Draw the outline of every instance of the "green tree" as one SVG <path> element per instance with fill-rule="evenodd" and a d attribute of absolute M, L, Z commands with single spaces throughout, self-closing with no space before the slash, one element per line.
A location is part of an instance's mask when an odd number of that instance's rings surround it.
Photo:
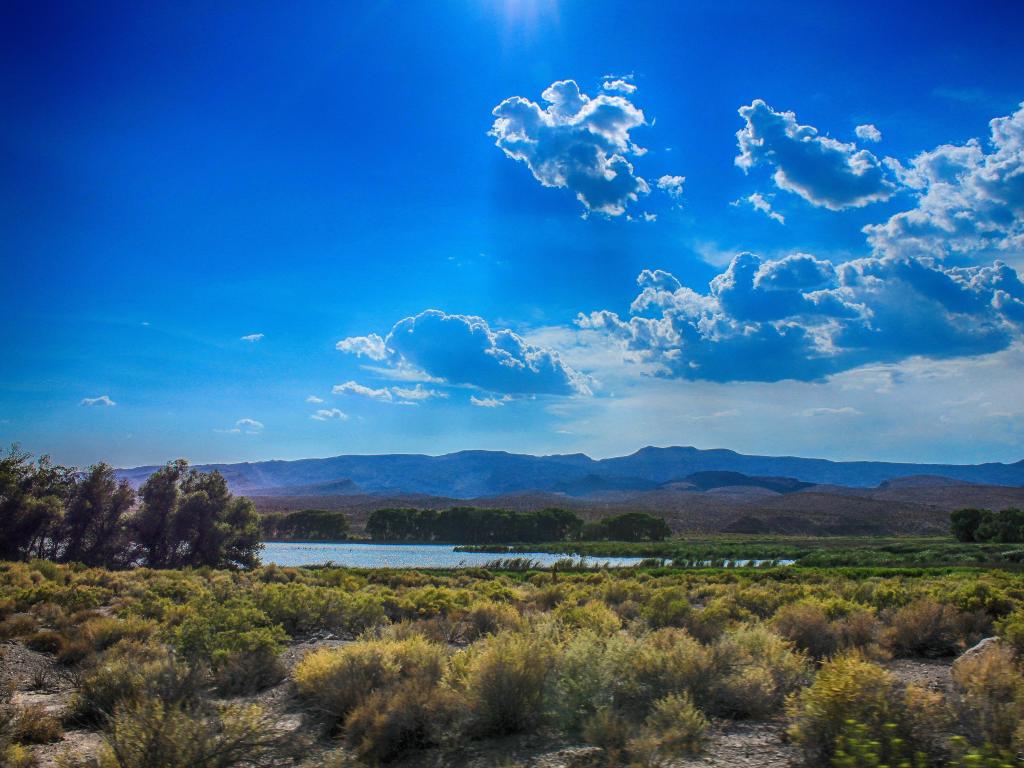
<path fill-rule="evenodd" d="M 211 566 L 215 567 L 252 566 L 257 564 L 260 541 L 259 518 L 251 501 L 231 494 L 222 475 L 217 471 L 205 473 L 189 468 L 185 460 L 170 463 L 150 476 L 141 489 L 142 504 L 133 522 L 133 531 L 142 561 L 151 567 Z"/>
<path fill-rule="evenodd" d="M 129 548 L 125 520 L 135 502 L 135 493 L 126 480 L 118 482 L 113 468 L 109 464 L 101 463 L 90 468 L 89 472 L 77 480 L 68 504 L 62 527 L 63 549 L 62 560 L 83 562 L 88 565 L 113 567 L 127 564 Z"/>
<path fill-rule="evenodd" d="M 972 508 L 965 508 L 953 511 L 950 516 L 951 522 L 951 532 L 955 538 L 963 542 L 972 542 L 976 540 L 976 535 L 984 510 Z"/>
<path fill-rule="evenodd" d="M 29 454 L 23 453 L 15 445 L 4 455 L 0 455 L 0 559 L 16 559 L 33 556 L 56 558 L 65 502 L 73 483 L 73 472 L 67 468 L 52 464 L 46 456 L 33 463 Z"/>

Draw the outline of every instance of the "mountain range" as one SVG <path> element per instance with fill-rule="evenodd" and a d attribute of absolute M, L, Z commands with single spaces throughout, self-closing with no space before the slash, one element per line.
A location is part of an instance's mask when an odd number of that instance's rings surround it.
<path fill-rule="evenodd" d="M 347 455 L 327 458 L 199 465 L 199 470 L 220 470 L 234 492 L 257 496 L 424 495 L 462 499 L 529 493 L 561 494 L 571 497 L 590 497 L 627 492 L 652 492 L 665 489 L 704 491 L 724 487 L 758 487 L 781 493 L 803 490 L 813 485 L 876 488 L 885 484 L 916 483 L 931 487 L 946 481 L 1024 487 L 1024 460 L 1012 464 L 990 463 L 970 465 L 898 463 L 870 461 L 836 461 L 799 457 L 747 455 L 724 449 L 703 450 L 692 447 L 647 447 L 627 456 L 595 460 L 583 454 L 537 456 L 493 451 L 468 450 L 439 456 L 416 454 Z M 158 466 L 146 466 L 119 470 L 118 475 L 139 486 Z"/>

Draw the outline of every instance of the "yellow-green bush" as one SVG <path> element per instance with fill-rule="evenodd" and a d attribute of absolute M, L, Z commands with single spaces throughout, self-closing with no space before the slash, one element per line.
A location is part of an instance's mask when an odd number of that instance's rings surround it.
<path fill-rule="evenodd" d="M 956 609 L 931 599 L 920 599 L 897 610 L 891 618 L 887 635 L 887 641 L 893 652 L 903 656 L 919 656 L 935 657 L 955 654 L 961 646 L 960 615 Z"/>
<path fill-rule="evenodd" d="M 732 717 L 766 717 L 778 711 L 789 694 L 808 681 L 812 673 L 805 655 L 793 651 L 790 644 L 762 626 L 740 628 L 723 635 L 714 648 L 713 661 L 716 672 L 716 681 L 709 691 L 707 708 L 716 714 Z"/>
<path fill-rule="evenodd" d="M 1024 732 L 1019 730 L 1024 722 L 1024 673 L 1014 656 L 1013 649 L 1003 644 L 993 644 L 974 656 L 961 658 L 954 666 L 952 674 L 957 690 L 955 702 L 960 722 L 966 728 L 965 732 L 975 744 L 992 744 L 1000 748 L 1024 747 L 1021 737 Z"/>
<path fill-rule="evenodd" d="M 546 702 L 556 658 L 556 650 L 553 643 L 542 634 L 533 632 L 503 632 L 479 641 L 457 655 L 451 682 L 465 697 L 469 732 L 476 736 L 494 736 L 522 732 L 538 724 L 546 713 Z"/>
<path fill-rule="evenodd" d="M 887 671 L 856 653 L 848 653 L 836 657 L 822 666 L 813 684 L 793 695 L 786 705 L 791 721 L 790 735 L 801 748 L 809 765 L 823 765 L 832 758 L 849 721 L 862 725 L 871 739 L 881 740 L 887 733 L 897 737 L 913 753 L 922 752 L 930 756 L 940 754 L 941 746 L 935 741 L 948 725 L 948 717 L 941 703 L 941 697 L 912 686 L 902 686 Z"/>
<path fill-rule="evenodd" d="M 332 726 L 338 726 L 349 713 L 373 692 L 390 687 L 403 680 L 415 680 L 434 685 L 444 673 L 447 652 L 442 646 L 429 642 L 421 636 L 414 635 L 400 640 L 366 640 L 335 648 L 319 650 L 309 654 L 300 661 L 293 674 L 300 697 L 312 707 Z"/>
<path fill-rule="evenodd" d="M 690 697 L 684 694 L 672 694 L 655 702 L 645 721 L 641 734 L 627 742 L 629 756 L 644 766 L 654 766 L 667 765 L 680 757 L 700 752 L 704 745 L 709 724 L 705 716 L 694 706 Z"/>

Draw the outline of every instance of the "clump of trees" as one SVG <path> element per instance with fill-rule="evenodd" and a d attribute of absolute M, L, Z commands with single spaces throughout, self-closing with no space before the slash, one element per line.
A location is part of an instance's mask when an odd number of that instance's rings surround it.
<path fill-rule="evenodd" d="M 474 544 L 480 543 L 557 541 L 577 537 L 583 525 L 582 520 L 569 511 L 552 508 L 531 512 L 517 512 L 505 510 L 458 507 L 446 510 L 390 509 L 375 510 L 369 517 L 366 526 L 366 533 L 375 540 L 392 541 L 440 542 Z"/>
<path fill-rule="evenodd" d="M 305 509 L 300 511 L 289 513 L 270 513 L 263 516 L 261 522 L 264 539 L 275 540 L 335 541 L 347 539 L 349 530 L 348 521 L 342 512 L 319 509 Z"/>
<path fill-rule="evenodd" d="M 153 474 L 137 492 L 125 481 L 119 481 L 112 466 L 101 462 L 83 472 L 52 464 L 46 456 L 34 461 L 30 455 L 13 448 L 0 459 L 0 559 L 14 560 L 34 557 L 113 568 L 141 565 L 157 568 L 178 568 L 191 566 L 246 567 L 257 565 L 260 542 L 259 518 L 250 500 L 230 494 L 225 479 L 217 472 L 204 473 L 189 467 L 186 460 L 173 461 Z"/>
<path fill-rule="evenodd" d="M 606 517 L 598 521 L 590 522 L 583 526 L 581 537 L 585 540 L 635 541 L 661 541 L 671 536 L 671 529 L 663 519 L 646 513 L 631 512 L 618 515 Z"/>
<path fill-rule="evenodd" d="M 966 508 L 951 512 L 951 532 L 961 542 L 981 542 L 1014 543 L 1024 542 L 1024 510 L 1010 508 L 995 512 L 985 509 Z"/>

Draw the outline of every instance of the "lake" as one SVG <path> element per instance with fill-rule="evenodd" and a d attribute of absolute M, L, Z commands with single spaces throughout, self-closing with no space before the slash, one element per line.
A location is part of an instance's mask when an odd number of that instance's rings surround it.
<path fill-rule="evenodd" d="M 456 552 L 454 545 L 431 544 L 382 544 L 347 542 L 265 542 L 260 555 L 262 563 L 286 566 L 319 565 L 330 561 L 333 565 L 363 568 L 447 568 L 480 567 L 501 558 L 518 557 L 527 558 L 547 567 L 570 556 L 564 554 L 532 553 L 498 554 L 494 553 Z M 619 567 L 637 565 L 642 559 L 633 557 L 587 557 L 586 562 L 594 566 L 606 565 Z"/>

